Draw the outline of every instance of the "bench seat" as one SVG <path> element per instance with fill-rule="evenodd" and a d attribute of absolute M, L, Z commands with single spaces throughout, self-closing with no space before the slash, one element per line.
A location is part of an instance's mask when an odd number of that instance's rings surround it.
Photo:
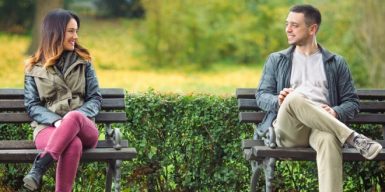
<path fill-rule="evenodd" d="M 113 127 L 113 124 L 119 123 L 123 123 L 127 121 L 125 110 L 125 91 L 122 89 L 110 88 L 101 89 L 103 99 L 101 112 L 95 117 L 95 123 L 103 125 L 104 129 L 105 140 L 99 140 L 96 148 L 84 150 L 81 159 L 82 162 L 91 162 L 95 161 L 107 163 L 106 176 L 106 191 L 110 192 L 112 189 L 112 181 L 115 181 L 115 191 L 120 191 L 120 167 L 121 161 L 131 160 L 136 157 L 137 153 L 136 149 L 132 147 L 129 147 L 129 142 L 123 139 L 119 129 Z M 0 91 L 0 124 L 19 124 L 30 123 L 32 120 L 25 111 L 24 102 L 24 89 L 16 89 L 2 88 Z M 0 163 L 32 163 L 37 155 L 40 151 L 36 149 L 32 140 L 0 140 Z"/>
<path fill-rule="evenodd" d="M 242 141 L 242 146 L 244 158 L 250 162 L 252 166 L 252 175 L 250 181 L 250 191 L 254 192 L 258 183 L 260 167 L 265 171 L 265 189 L 269 192 L 273 190 L 273 184 L 275 164 L 275 160 L 316 161 L 316 153 L 311 147 L 297 148 L 276 147 L 274 139 L 269 139 L 275 137 L 271 127 L 267 133 L 263 133 L 257 132 L 256 139 L 246 139 Z M 348 121 L 347 124 L 357 124 L 374 125 L 381 129 L 383 134 L 381 139 L 375 140 L 382 144 L 383 148 L 377 157 L 372 160 L 377 161 L 385 161 L 385 90 L 379 89 L 361 89 L 356 92 L 359 96 L 360 108 L 360 113 L 353 119 Z M 246 123 L 251 124 L 255 127 L 262 121 L 266 113 L 257 107 L 255 95 L 256 89 L 254 88 L 238 88 L 236 91 L 236 97 L 238 102 L 239 116 L 240 123 Z M 342 149 L 343 161 L 364 161 L 366 160 L 356 149 L 345 146 Z"/>

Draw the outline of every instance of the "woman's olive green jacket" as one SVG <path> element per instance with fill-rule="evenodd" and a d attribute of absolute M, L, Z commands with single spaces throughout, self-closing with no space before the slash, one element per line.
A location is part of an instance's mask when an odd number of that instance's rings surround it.
<path fill-rule="evenodd" d="M 34 139 L 40 130 L 53 125 L 56 121 L 61 119 L 67 112 L 74 110 L 81 112 L 91 119 L 95 117 L 99 112 L 101 108 L 102 98 L 95 72 L 90 62 L 83 60 L 76 56 L 71 62 L 67 63 L 66 69 L 62 75 L 56 64 L 52 67 L 44 68 L 41 63 L 37 63 L 29 70 L 25 74 L 25 85 L 24 89 L 25 98 L 24 103 L 28 114 L 34 121 L 30 124 L 34 129 Z"/>

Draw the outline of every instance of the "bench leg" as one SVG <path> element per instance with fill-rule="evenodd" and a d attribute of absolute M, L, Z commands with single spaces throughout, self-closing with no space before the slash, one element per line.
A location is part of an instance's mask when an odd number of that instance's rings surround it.
<path fill-rule="evenodd" d="M 115 169 L 116 167 L 115 174 L 115 180 L 114 178 L 115 182 L 114 180 L 115 188 L 115 192 L 120 192 L 121 190 L 120 182 L 121 178 L 121 173 L 120 169 L 122 161 L 120 160 L 116 160 Z"/>
<path fill-rule="evenodd" d="M 250 192 L 257 192 L 257 188 L 256 190 L 258 183 L 258 179 L 260 174 L 259 170 L 260 171 L 261 164 L 260 163 L 262 162 L 256 161 L 250 161 L 252 169 L 252 174 L 250 182 Z"/>
<path fill-rule="evenodd" d="M 106 187 L 105 191 L 107 192 L 111 192 L 112 184 L 113 175 L 115 174 L 115 167 L 116 161 L 112 160 L 108 162 L 108 166 L 106 172 Z"/>
<path fill-rule="evenodd" d="M 114 179 L 114 184 L 115 192 L 120 192 L 121 190 L 120 182 L 121 178 L 121 173 L 120 168 L 122 161 L 120 160 L 111 160 L 113 161 L 109 161 L 107 170 L 106 187 L 106 192 L 111 192 L 112 190 L 112 182 Z"/>
<path fill-rule="evenodd" d="M 273 190 L 273 186 L 272 182 L 274 178 L 274 174 L 275 166 L 276 159 L 274 158 L 266 158 L 263 163 L 264 164 L 263 168 L 264 168 L 266 188 L 266 192 L 272 192 Z"/>

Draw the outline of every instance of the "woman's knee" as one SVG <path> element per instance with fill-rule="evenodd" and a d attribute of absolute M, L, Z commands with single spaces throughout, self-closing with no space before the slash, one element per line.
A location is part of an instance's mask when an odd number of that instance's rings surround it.
<path fill-rule="evenodd" d="M 86 118 L 84 114 L 78 111 L 71 111 L 67 113 L 64 117 L 64 118 L 68 118 L 73 120 L 76 121 L 81 121 L 85 118 Z"/>
<path fill-rule="evenodd" d="M 66 150 L 65 149 L 65 153 L 70 153 L 74 155 L 80 155 L 82 154 L 83 146 L 81 140 L 77 137 L 75 137 L 69 144 Z"/>

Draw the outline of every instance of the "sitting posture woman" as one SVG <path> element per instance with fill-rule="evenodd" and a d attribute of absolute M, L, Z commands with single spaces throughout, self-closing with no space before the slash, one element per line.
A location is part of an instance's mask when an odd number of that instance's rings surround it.
<path fill-rule="evenodd" d="M 59 9 L 48 13 L 43 20 L 39 47 L 33 56 L 26 61 L 25 86 L 25 107 L 30 117 L 34 120 L 31 125 L 34 129 L 34 141 L 37 149 L 42 151 L 36 158 L 30 171 L 24 178 L 24 186 L 30 190 L 40 189 L 43 175 L 53 161 L 57 161 L 55 190 L 69 192 L 72 188 L 83 149 L 96 147 L 98 139 L 98 131 L 93 119 L 100 111 L 102 99 L 94 70 L 90 62 L 91 58 L 89 51 L 77 43 L 80 24 L 79 17 L 70 11 Z"/>

